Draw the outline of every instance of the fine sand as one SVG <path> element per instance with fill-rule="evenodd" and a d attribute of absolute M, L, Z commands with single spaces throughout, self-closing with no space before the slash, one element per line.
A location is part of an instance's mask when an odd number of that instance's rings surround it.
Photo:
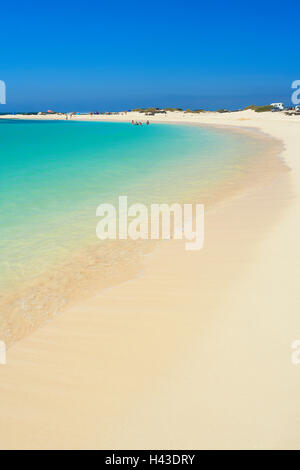
<path fill-rule="evenodd" d="M 198 252 L 185 252 L 182 241 L 160 242 L 154 252 L 144 258 L 143 272 L 140 277 L 111 288 L 72 307 L 8 350 L 6 366 L 0 366 L 0 448 L 144 449 L 259 448 L 300 448 L 300 367 L 291 363 L 291 343 L 300 337 L 299 294 L 300 264 L 298 244 L 300 237 L 300 158 L 298 150 L 300 132 L 300 117 L 288 117 L 280 113 L 257 114 L 251 111 L 237 113 L 189 115 L 177 112 L 153 117 L 154 121 L 212 124 L 258 129 L 284 143 L 282 158 L 291 171 L 280 174 L 265 186 L 254 185 L 236 196 L 223 201 L 206 213 L 205 248 Z M 129 113 L 121 116 L 101 116 L 101 120 L 145 120 L 140 114 Z M 97 121 L 100 117 L 85 117 Z"/>

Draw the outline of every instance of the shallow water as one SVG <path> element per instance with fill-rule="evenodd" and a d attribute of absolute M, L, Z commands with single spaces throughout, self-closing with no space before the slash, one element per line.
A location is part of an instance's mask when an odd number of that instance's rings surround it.
<path fill-rule="evenodd" d="M 262 177 L 260 170 L 274 164 L 266 158 L 271 144 L 267 139 L 244 132 L 230 132 L 219 129 L 178 125 L 152 124 L 148 126 L 135 126 L 125 123 L 32 121 L 0 121 L 0 297 L 0 336 L 10 342 L 25 335 L 58 311 L 72 299 L 80 297 L 79 291 L 93 291 L 136 275 L 140 266 L 140 255 L 148 249 L 141 243 L 100 242 L 96 237 L 96 207 L 102 203 L 117 203 L 118 195 L 127 195 L 129 203 L 198 202 L 208 205 L 239 188 L 249 176 L 256 180 Z"/>

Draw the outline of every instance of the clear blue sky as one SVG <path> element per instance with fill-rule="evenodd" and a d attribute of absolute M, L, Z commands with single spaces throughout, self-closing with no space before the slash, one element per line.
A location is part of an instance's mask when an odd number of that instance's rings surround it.
<path fill-rule="evenodd" d="M 275 101 L 290 102 L 292 80 L 300 79 L 299 24 L 300 3 L 294 2 L 255 0 L 223 1 L 175 0 L 127 1 L 75 0 L 29 1 L 18 1 L 1 3 L 1 20 L 0 79 L 5 81 L 7 86 L 7 106 L 0 105 L 0 112 L 21 110 L 25 111 L 45 109 L 86 111 L 128 109 L 139 106 L 172 106 L 215 109 L 221 107 L 240 107 L 250 104 L 263 104 Z"/>

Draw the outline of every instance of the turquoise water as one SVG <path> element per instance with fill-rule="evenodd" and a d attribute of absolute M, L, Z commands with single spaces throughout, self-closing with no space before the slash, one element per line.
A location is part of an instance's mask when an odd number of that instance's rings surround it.
<path fill-rule="evenodd" d="M 268 144 L 262 139 L 255 139 L 250 135 L 194 126 L 155 124 L 140 126 L 123 123 L 0 120 L 0 337 L 9 343 L 27 334 L 54 314 L 82 290 L 87 292 L 92 281 L 96 287 L 110 285 L 110 279 L 121 281 L 135 274 L 132 266 L 138 259 L 138 253 L 128 245 L 100 242 L 96 237 L 96 209 L 100 203 L 117 203 L 119 195 L 127 195 L 129 203 L 155 203 L 194 202 L 210 204 L 221 194 L 233 188 L 238 180 L 249 171 L 249 162 L 259 163 L 259 158 Z"/>
<path fill-rule="evenodd" d="M 179 202 L 189 195 L 211 186 L 216 181 L 232 175 L 232 171 L 255 150 L 256 142 L 246 136 L 197 127 L 166 125 L 134 126 L 124 123 L 57 122 L 41 121 L 0 121 L 0 249 L 2 254 L 0 264 L 0 286 L 12 287 L 42 273 L 56 261 L 65 257 L 84 244 L 96 242 L 95 234 L 96 220 L 95 213 L 97 206 L 104 202 L 116 202 L 118 195 L 128 195 L 130 202 Z"/>

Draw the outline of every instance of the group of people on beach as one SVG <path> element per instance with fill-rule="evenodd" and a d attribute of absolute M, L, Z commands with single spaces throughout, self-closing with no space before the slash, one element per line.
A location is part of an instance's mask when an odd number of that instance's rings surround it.
<path fill-rule="evenodd" d="M 133 125 L 143 125 L 143 123 L 141 122 L 136 121 L 132 120 L 131 123 Z M 146 122 L 146 125 L 149 125 L 150 123 L 148 119 Z"/>

